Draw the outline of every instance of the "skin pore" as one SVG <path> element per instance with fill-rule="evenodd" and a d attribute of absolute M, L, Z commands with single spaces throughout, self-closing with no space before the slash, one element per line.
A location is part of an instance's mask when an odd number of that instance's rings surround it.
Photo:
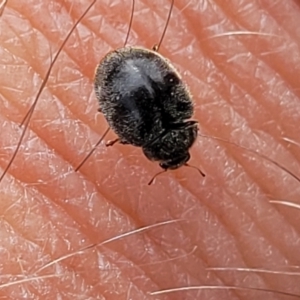
<path fill-rule="evenodd" d="M 176 0 L 170 23 L 159 53 L 172 61 L 188 84 L 195 101 L 195 119 L 199 121 L 200 134 L 215 136 L 261 153 L 264 157 L 218 140 L 199 136 L 191 151 L 190 164 L 201 168 L 207 176 L 203 179 L 195 169 L 185 167 L 159 175 L 151 187 L 146 184 L 160 169 L 158 165 L 147 160 L 138 148 L 116 144 L 108 149 L 102 143 L 77 174 L 74 169 L 98 140 L 107 127 L 103 116 L 97 112 L 98 106 L 93 89 L 94 71 L 98 62 L 108 51 L 123 46 L 130 17 L 131 1 L 97 1 L 73 33 L 54 66 L 45 88 L 39 99 L 23 142 L 15 161 L 0 184 L 0 202 L 2 215 L 0 221 L 0 299 L 191 299 L 294 299 L 288 295 L 263 291 L 214 289 L 190 290 L 152 296 L 151 292 L 178 287 L 205 286 L 236 286 L 280 291 L 300 295 L 299 275 L 300 223 L 300 181 L 285 170 L 299 177 L 300 147 L 299 131 L 300 113 L 300 79 L 299 46 L 300 1 L 270 1 Z M 0 168 L 4 170 L 23 131 L 19 126 L 38 92 L 52 59 L 71 28 L 92 1 L 74 1 L 8 0 L 1 17 L 0 127 Z M 170 6 L 168 1 L 137 1 L 128 44 L 151 48 L 160 38 Z M 91 245 L 102 242 L 106 244 L 79 251 Z M 105 139 L 115 139 L 111 131 Z M 232 269 L 210 270 L 215 267 Z"/>

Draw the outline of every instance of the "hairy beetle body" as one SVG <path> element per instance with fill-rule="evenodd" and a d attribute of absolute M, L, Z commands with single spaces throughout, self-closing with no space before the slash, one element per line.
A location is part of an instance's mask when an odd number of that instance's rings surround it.
<path fill-rule="evenodd" d="M 181 79 L 179 74 L 169 61 L 155 51 L 134 47 L 125 47 L 113 51 L 107 54 L 98 65 L 95 78 L 95 91 L 100 107 L 99 111 L 103 113 L 110 126 L 118 136 L 121 143 L 142 147 L 144 153 L 148 159 L 160 162 L 160 166 L 164 169 L 175 169 L 186 163 L 190 159 L 189 150 L 196 138 L 198 129 L 196 121 L 189 120 L 193 114 L 193 104 L 191 96 L 187 88 Z"/>

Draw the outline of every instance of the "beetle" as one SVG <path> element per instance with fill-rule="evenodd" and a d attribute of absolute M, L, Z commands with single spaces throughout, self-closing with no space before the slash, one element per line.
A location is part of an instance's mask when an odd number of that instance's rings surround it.
<path fill-rule="evenodd" d="M 177 169 L 186 163 L 190 158 L 189 149 L 196 139 L 198 130 L 197 121 L 189 120 L 193 113 L 193 104 L 191 96 L 186 86 L 171 63 L 157 52 L 137 47 L 126 47 L 109 52 L 101 61 L 97 68 L 94 85 L 96 96 L 99 102 L 100 110 L 104 115 L 110 127 L 120 137 L 116 140 L 107 144 L 111 145 L 117 141 L 123 144 L 130 144 L 141 148 L 148 159 L 160 162 L 160 166 L 164 169 Z"/>
<path fill-rule="evenodd" d="M 158 53 L 159 48 L 165 34 L 174 4 L 173 0 L 171 6 L 164 31 L 158 45 L 151 50 L 147 48 L 126 46 L 128 34 L 123 47 L 112 51 L 105 55 L 97 66 L 94 81 L 95 94 L 99 104 L 99 111 L 105 116 L 110 128 L 119 136 L 116 140 L 108 142 L 106 146 L 111 146 L 116 142 L 141 147 L 145 156 L 150 160 L 158 162 L 163 171 L 176 169 L 184 165 L 189 166 L 187 163 L 190 158 L 189 150 L 197 138 L 198 122 L 191 119 L 193 112 L 193 104 L 192 97 L 186 85 L 178 72 L 168 59 Z M 206 176 L 202 171 L 196 168 L 202 176 Z M 106 134 L 108 129 L 97 144 L 97 146 Z M 77 170 L 89 156 L 92 151 L 80 165 Z M 151 183 L 160 172 L 152 178 Z"/>

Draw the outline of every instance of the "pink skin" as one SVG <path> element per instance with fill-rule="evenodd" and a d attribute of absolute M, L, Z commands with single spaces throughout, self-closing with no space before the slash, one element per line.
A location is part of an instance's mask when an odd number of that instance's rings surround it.
<path fill-rule="evenodd" d="M 209 285 L 255 287 L 300 294 L 299 276 L 230 271 L 208 271 L 209 267 L 260 268 L 284 272 L 299 264 L 300 234 L 299 209 L 268 202 L 273 199 L 289 201 L 300 204 L 300 182 L 278 166 L 252 153 L 209 138 L 199 137 L 192 149 L 190 164 L 201 168 L 207 175 L 203 179 L 195 169 L 185 167 L 159 175 L 151 187 L 146 184 L 159 169 L 158 165 L 147 160 L 138 148 L 117 144 L 107 149 L 103 143 L 77 174 L 73 170 L 100 137 L 107 125 L 102 115 L 96 112 L 98 107 L 93 90 L 93 77 L 96 64 L 109 51 L 123 45 L 130 16 L 131 1 L 97 1 L 73 34 L 52 71 L 46 87 L 40 98 L 21 148 L 12 166 L 0 185 L 1 224 L 0 229 L 1 284 L 23 279 L 27 276 L 59 276 L 0 288 L 1 299 L 74 299 L 292 299 L 287 296 L 262 292 L 217 290 L 187 291 L 152 297 L 148 292 L 175 287 Z M 189 85 L 195 101 L 195 117 L 199 122 L 200 133 L 231 141 L 265 155 L 299 176 L 300 72 L 300 6 L 298 0 L 276 1 L 266 0 L 222 1 L 177 0 L 160 53 L 171 60 Z M 0 168 L 5 169 L 22 131 L 18 126 L 36 96 L 49 64 L 71 27 L 91 1 L 75 1 L 9 0 L 1 17 L 0 129 Z M 158 42 L 169 7 L 169 1 L 137 1 L 133 25 L 128 44 L 151 47 Z M 44 265 L 64 255 L 130 231 L 168 220 L 179 220 L 140 232 L 60 261 L 38 271 Z M 105 140 L 114 139 L 112 131 Z M 234 35 L 236 31 L 252 33 Z"/>

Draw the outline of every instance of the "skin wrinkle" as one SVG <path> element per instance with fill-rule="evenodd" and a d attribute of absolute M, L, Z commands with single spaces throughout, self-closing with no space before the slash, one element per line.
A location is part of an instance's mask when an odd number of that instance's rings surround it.
<path fill-rule="evenodd" d="M 207 264 L 207 260 L 206 258 L 201 262 L 201 266 L 203 265 L 204 269 Z M 192 278 L 191 277 L 190 282 L 193 282 L 197 277 L 194 276 L 197 274 L 194 274 Z M 181 245 L 176 245 L 176 241 L 175 241 L 171 244 L 176 248 L 180 246 Z M 216 280 L 219 279 L 218 282 L 222 283 L 221 277 L 220 279 L 217 275 L 215 278 Z M 198 260 L 199 259 L 198 257 L 194 257 L 194 261 Z M 189 243 L 188 246 L 190 247 L 194 246 Z M 181 266 L 185 269 L 187 268 L 185 266 Z M 170 217 L 175 219 L 175 217 L 171 215 L 172 216 Z M 180 263 L 179 261 L 178 266 Z M 189 272 L 193 273 L 192 271 Z M 188 244 L 186 243 L 185 243 L 186 245 Z M 198 242 L 197 244 L 199 245 Z M 192 219 L 191 221 L 193 221 Z M 205 256 L 204 254 L 203 256 Z"/>
<path fill-rule="evenodd" d="M 229 103 L 229 100 L 228 101 Z"/>
<path fill-rule="evenodd" d="M 28 236 L 26 237 L 26 234 L 25 232 L 20 235 L 25 237 L 28 239 Z M 35 241 L 31 241 L 29 242 L 33 242 Z M 35 243 L 37 246 L 39 245 Z M 57 223 L 56 223 L 57 225 L 59 224 Z M 16 232 L 15 229 L 14 231 Z M 29 273 L 31 273 L 30 271 Z M 15 226 L 16 226 L 16 225 L 15 224 Z M 74 225 L 73 224 L 73 226 L 74 226 Z M 27 229 L 28 229 L 28 228 L 27 227 Z M 33 230 L 33 232 L 34 232 L 34 231 Z M 66 250 L 67 250 L 67 249 L 66 248 Z M 53 256 L 53 253 L 52 254 Z"/>
<path fill-rule="evenodd" d="M 135 209 L 135 196 L 134 189 L 131 188 L 131 191 L 126 194 L 128 195 L 121 197 L 120 195 L 119 199 L 115 199 L 116 196 L 119 196 L 120 192 L 115 192 L 127 186 L 128 190 L 132 185 L 134 181 L 138 181 L 140 185 L 144 183 L 140 180 L 141 173 L 145 179 L 145 183 L 151 174 L 157 170 L 157 166 L 153 165 L 149 162 L 145 162 L 145 158 L 139 155 L 141 154 L 135 149 L 130 149 L 129 150 L 130 146 L 117 146 L 113 149 L 109 149 L 103 153 L 103 150 L 100 150 L 96 155 L 83 169 L 79 177 L 82 178 L 82 175 L 88 175 L 88 181 L 94 182 L 97 186 L 97 194 L 101 193 L 103 195 L 111 195 L 110 198 L 114 205 L 126 206 L 121 211 L 128 213 L 134 218 L 134 214 L 139 214 L 139 210 Z M 149 200 L 150 204 L 148 206 L 153 210 L 146 212 L 142 219 L 137 217 L 138 223 L 143 224 L 150 224 L 164 218 L 162 217 L 167 215 L 172 217 L 180 215 L 180 210 L 186 211 L 185 204 L 187 208 L 190 207 L 191 203 L 190 201 L 186 201 L 185 197 L 186 193 L 190 193 L 190 190 L 195 191 L 192 203 L 195 204 L 194 198 L 198 199 L 204 202 L 203 204 L 208 207 L 210 202 L 215 206 L 215 211 L 220 211 L 219 216 L 226 220 L 226 206 L 228 202 L 227 200 L 222 206 L 225 207 L 221 211 L 217 201 L 221 201 L 218 192 L 214 195 L 214 189 L 210 189 L 208 184 L 206 187 L 207 182 L 203 180 L 198 178 L 192 170 L 180 170 L 176 172 L 170 172 L 158 178 L 154 187 L 151 192 L 143 186 L 135 187 L 135 189 L 140 191 L 141 189 L 146 190 L 143 195 L 141 199 L 144 203 L 138 203 L 140 209 L 142 209 Z M 215 172 L 209 171 L 211 170 L 210 163 L 203 159 L 202 156 L 197 153 L 199 149 L 199 153 L 204 152 L 205 154 L 206 150 L 205 143 L 212 144 L 212 142 L 202 141 L 198 140 L 193 150 L 193 154 L 196 153 L 196 154 L 192 156 L 195 163 L 200 156 L 201 165 L 205 163 L 205 170 L 210 176 L 208 180 L 210 180 L 210 183 L 216 184 L 219 182 L 226 187 L 226 180 L 227 176 L 220 176 L 222 173 L 221 169 L 223 166 L 223 162 L 221 161 L 222 164 L 215 168 Z M 129 178 L 116 174 L 112 176 L 109 174 L 117 171 L 109 170 L 114 165 L 113 160 L 119 160 L 121 155 L 123 158 L 124 156 L 123 163 L 119 163 L 117 172 L 119 173 L 126 169 L 130 168 L 131 164 L 145 166 L 145 168 L 148 168 L 148 172 L 141 172 L 141 167 L 134 170 L 138 174 L 134 174 Z M 233 277 L 227 273 L 223 275 L 217 273 L 215 274 L 221 278 L 225 278 L 228 283 L 229 284 L 238 282 L 242 283 L 244 277 L 238 274 Z M 226 295 L 231 299 L 236 295 L 246 295 L 243 293 L 238 293 L 234 294 L 232 293 L 218 292 L 214 293 L 210 292 L 211 293 L 204 294 L 208 297 L 215 295 L 217 299 L 224 299 L 224 295 Z M 182 299 L 183 295 L 187 295 L 188 299 L 194 299 L 195 295 L 199 295 L 194 292 L 190 293 L 184 293 L 170 295 L 167 299 L 175 299 Z M 179 286 L 183 285 L 184 281 L 177 281 L 175 276 L 172 276 L 170 282 L 164 282 L 163 287 L 175 286 Z M 197 228 L 201 227 L 200 221 L 198 226 L 186 226 L 186 233 L 188 239 L 192 239 L 193 235 L 187 234 L 187 233 L 192 230 L 196 233 L 194 235 L 200 239 L 201 239 L 201 234 L 199 237 L 197 234 Z M 292 290 L 296 290 L 296 285 L 292 286 L 296 281 L 291 281 L 287 284 L 284 285 L 285 281 L 283 276 L 280 280 L 284 281 L 277 286 L 283 288 Z M 106 191 L 100 193 L 100 188 L 99 184 L 104 177 L 109 175 L 109 179 L 106 179 L 106 184 L 115 184 L 110 187 L 106 187 Z M 242 239 L 241 241 L 241 236 L 234 236 L 237 240 L 237 246 L 238 252 L 243 252 L 242 247 L 244 244 Z M 99 169 L 102 170 L 102 165 L 107 163 L 106 159 L 111 161 L 109 165 L 108 170 L 104 172 L 103 176 L 99 176 Z M 196 258 L 201 252 L 200 257 L 206 253 L 206 247 L 209 246 L 209 241 L 208 244 L 204 243 L 201 248 L 201 251 L 197 252 Z M 91 115 L 90 119 L 93 119 L 97 107 L 96 103 L 94 103 L 90 103 L 95 109 L 93 113 L 93 109 L 90 109 Z M 226 197 L 235 205 L 236 202 L 242 201 L 242 197 L 236 197 L 236 201 L 229 196 Z M 172 182 L 172 178 L 178 179 L 180 183 L 177 190 Z M 265 283 L 269 284 L 266 282 L 274 280 L 270 276 L 264 277 L 257 277 L 259 278 L 263 278 Z M 243 156 L 238 160 L 238 164 L 243 165 L 244 171 L 248 171 L 247 170 L 243 163 Z M 168 244 L 169 248 L 176 247 L 175 239 L 176 235 L 174 238 L 174 242 Z M 205 282 L 206 273 L 203 272 L 200 283 Z M 180 267 L 182 268 L 176 269 L 179 275 L 184 272 L 184 268 Z M 168 49 L 168 45 L 164 44 L 162 50 L 165 54 L 166 53 L 165 49 Z M 194 261 L 195 263 L 195 258 L 193 255 L 190 263 L 191 269 Z M 52 183 L 48 188 L 52 189 L 56 188 L 56 184 Z M 37 173 L 35 178 L 31 182 L 35 182 L 39 177 L 39 173 Z M 101 56 L 102 58 L 102 53 L 95 54 L 98 60 Z M 178 200 L 185 203 L 177 207 Z M 197 178 L 197 185 L 193 186 L 196 176 Z M 188 186 L 188 190 L 184 192 L 185 184 Z M 221 89 L 220 95 L 224 98 L 224 94 Z M 174 266 L 178 266 L 182 263 L 180 262 L 174 264 Z M 203 127 L 201 123 L 201 128 L 209 128 L 209 126 L 204 126 Z M 239 158 L 236 153 L 236 150 L 235 154 L 231 156 Z M 95 169 L 97 171 L 93 174 L 88 174 L 88 172 L 94 172 Z M 284 194 L 288 199 L 291 193 L 289 194 Z M 195 96 L 195 101 L 202 101 L 196 97 Z M 101 134 L 101 130 L 97 129 L 97 133 Z M 79 211 L 75 219 L 77 219 L 80 215 Z M 252 285 L 255 283 L 254 276 L 252 276 L 253 280 Z M 207 231 L 209 232 L 210 229 L 207 223 Z M 170 229 L 165 232 L 170 232 L 169 234 L 173 233 Z M 94 162 L 94 166 L 91 169 L 91 163 Z M 244 281 L 249 283 L 249 287 L 251 285 L 251 281 Z M 65 36 L 63 32 L 60 37 L 62 38 Z M 78 160 L 78 153 L 74 155 Z M 136 15 L 134 21 L 139 17 L 140 16 Z M 253 172 L 252 174 L 251 179 L 255 177 Z M 170 249 L 161 249 L 165 252 Z M 96 124 L 91 124 L 92 126 L 96 128 Z M 271 286 L 275 286 L 276 283 L 268 285 Z M 274 294 L 269 298 L 274 299 Z M 137 43 L 144 45 L 149 43 Z M 61 199 L 63 199 L 65 195 L 61 195 Z M 154 217 L 158 213 L 159 218 Z M 261 260 L 257 262 L 260 264 L 263 262 Z M 74 265 L 74 271 L 76 274 L 76 268 Z M 113 296 L 111 296 L 107 299 L 113 299 Z M 102 155 L 104 155 L 105 159 L 103 161 Z M 114 158 L 106 158 L 106 157 L 112 156 Z M 117 184 L 120 179 L 119 188 Z M 164 240 L 166 239 L 168 235 L 164 236 Z M 117 190 L 112 194 L 113 189 Z M 279 196 L 276 193 L 272 196 Z M 96 100 L 91 97 L 93 101 L 96 102 Z M 294 198 L 298 194 L 294 193 Z M 132 197 L 132 199 L 125 199 L 129 197 Z M 167 211 L 171 209 L 171 214 Z M 92 234 L 98 230 L 96 228 Z M 159 235 L 155 238 L 159 240 Z M 255 257 L 251 260 L 255 262 Z M 277 297 L 275 299 L 281 299 L 283 298 Z M 31 127 L 35 128 L 34 123 Z M 259 204 L 258 199 L 255 203 Z M 298 246 L 295 242 L 294 247 Z M 196 269 L 193 273 L 197 274 Z M 138 30 L 134 30 L 134 32 L 139 32 Z M 126 181 L 123 184 L 121 180 Z M 193 90 L 197 91 L 194 86 Z M 216 153 L 217 152 L 212 152 L 212 155 Z M 197 75 L 196 71 L 193 75 Z M 88 134 L 88 138 L 90 138 L 90 134 Z M 86 192 L 90 191 L 86 188 Z M 268 213 L 268 209 L 264 212 Z M 236 214 L 240 215 L 240 211 Z M 80 219 L 80 223 L 84 222 Z M 221 224 L 219 220 L 217 224 Z M 115 230 L 121 232 L 123 230 Z M 149 236 L 153 236 L 153 234 L 149 234 Z M 253 234 L 253 242 L 255 240 Z M 213 99 L 208 99 L 209 102 Z M 248 165 L 248 170 L 251 167 Z M 153 300 L 153 297 L 148 298 Z M 176 56 L 175 58 L 171 60 L 176 60 Z M 287 183 L 291 181 L 288 179 Z M 160 192 L 158 195 L 156 191 Z M 278 210 L 280 213 L 281 211 L 279 208 Z M 211 233 L 213 238 L 214 234 Z M 90 77 L 89 80 L 93 80 Z M 220 182 L 219 179 L 223 179 Z M 222 190 L 220 187 L 220 193 Z M 174 195 L 171 198 L 170 195 Z M 210 197 L 206 197 L 207 194 Z M 261 208 L 263 212 L 265 210 Z M 161 209 L 161 212 L 157 212 Z M 166 243 L 162 244 L 166 246 Z M 186 271 L 189 268 L 185 268 Z M 74 293 L 73 294 L 77 295 L 79 294 Z M 67 161 L 73 161 L 72 159 L 70 160 Z M 162 186 L 164 183 L 165 187 Z M 211 213 L 213 216 L 214 212 Z M 257 295 L 262 295 L 260 294 L 254 294 Z M 128 294 L 126 297 L 129 298 Z M 173 31 L 168 31 L 169 33 Z M 197 93 L 192 93 L 197 95 Z M 29 178 L 28 176 L 24 178 Z M 56 198 L 58 195 L 56 193 Z M 230 214 L 228 218 L 232 215 Z M 235 219 L 233 217 L 232 221 Z M 230 219 L 228 219 L 227 224 Z M 296 223 L 294 222 L 294 223 L 296 227 Z M 247 250 L 249 251 L 251 255 L 251 251 Z M 212 257 L 212 262 L 214 261 Z M 232 264 L 235 266 L 237 264 Z M 151 272 L 149 276 L 151 277 Z M 205 123 L 205 120 L 202 121 Z M 228 153 L 228 150 L 225 151 Z M 58 169 L 55 171 L 58 172 Z M 72 213 L 72 210 L 69 212 Z M 259 215 L 262 217 L 262 214 Z M 250 297 L 250 294 L 247 295 Z M 151 41 L 149 44 L 151 45 Z M 84 45 L 82 42 L 82 46 Z M 27 165 L 27 167 L 31 165 Z M 215 260 L 216 262 L 219 260 Z M 167 199 L 165 198 L 170 197 Z M 200 281 L 200 274 L 199 279 Z"/>
<path fill-rule="evenodd" d="M 299 40 L 300 36 L 299 32 L 293 30 L 296 23 L 292 22 L 291 21 L 296 19 L 293 17 L 300 13 L 300 8 L 295 5 L 292 6 L 292 2 L 288 3 L 288 6 L 287 4 L 280 1 L 275 2 L 271 3 L 271 2 L 260 1 L 259 4 L 266 9 L 269 15 L 271 15 L 278 25 L 281 23 L 280 20 L 282 15 L 285 16 L 290 15 L 290 21 L 289 23 L 287 23 L 283 22 L 281 26 L 283 27 L 286 32 L 290 35 L 293 42 L 294 43 L 298 44 L 298 48 L 300 45 Z M 280 14 L 277 12 L 280 11 Z M 291 6 L 292 10 L 290 8 Z"/>
<path fill-rule="evenodd" d="M 230 75 L 232 76 L 232 74 L 230 74 L 227 73 L 227 75 L 230 79 Z M 244 91 L 245 89 L 243 85 L 242 89 L 243 89 Z M 231 77 L 233 80 L 235 76 L 233 76 L 233 77 Z M 248 93 L 249 93 L 249 89 L 248 92 L 247 89 L 246 90 Z"/>
<path fill-rule="evenodd" d="M 264 59 L 263 61 L 264 61 L 268 64 L 266 65 L 271 65 L 267 62 L 269 61 Z M 282 123 L 281 126 L 282 127 L 284 128 L 284 123 Z M 278 134 L 278 136 L 282 133 L 279 131 Z M 274 70 L 276 70 L 275 68 Z M 278 59 L 277 58 L 277 60 L 278 60 Z M 279 129 L 280 129 L 280 128 L 279 127 Z"/>
<path fill-rule="evenodd" d="M 75 64 L 79 69 L 83 69 L 81 65 L 79 64 L 78 63 L 77 57 L 76 55 L 72 55 L 72 52 L 68 51 L 70 50 L 70 47 L 65 47 L 63 51 L 63 53 L 67 55 Z M 31 22 L 36 29 L 42 34 L 43 34 L 43 30 L 42 32 L 43 26 L 38 22 Z M 47 88 L 60 100 L 60 97 L 58 97 L 59 93 L 55 93 L 57 89 L 53 88 L 52 90 L 51 88 L 51 84 L 48 84 Z M 53 42 L 51 43 L 56 42 L 56 40 L 52 31 L 51 31 L 46 33 L 48 33 L 48 38 L 49 40 L 51 36 L 51 40 Z M 72 106 L 69 106 L 70 112 L 75 114 L 77 118 L 78 117 L 83 117 L 85 116 L 77 113 L 79 112 L 73 111 L 72 110 Z M 44 78 L 44 74 L 41 72 L 39 72 L 41 78 Z M 86 118 L 82 118 L 82 121 L 86 122 L 89 120 Z M 85 77 L 90 76 L 90 74 L 81 74 L 85 76 Z M 18 5 L 15 9 L 20 8 Z M 72 25 L 74 21 L 75 22 L 73 18 L 72 20 Z M 68 103 L 61 102 L 65 105 Z M 22 9 L 21 11 L 18 13 L 21 13 Z M 80 26 L 82 24 L 81 22 Z M 47 36 L 45 35 L 44 35 L 45 37 Z M 63 39 L 65 38 L 64 36 Z"/>
<path fill-rule="evenodd" d="M 273 62 L 273 67 L 276 72 L 276 73 L 280 73 L 282 78 L 286 81 L 288 76 L 289 80 L 289 83 L 291 87 L 296 88 L 298 87 L 298 82 L 290 72 L 292 65 L 289 65 L 287 69 L 286 66 L 286 62 L 287 64 L 286 56 L 282 54 L 284 52 L 280 52 L 278 53 L 274 53 L 275 55 L 264 56 L 264 60 L 267 61 L 269 60 L 269 63 Z M 250 31 L 255 31 L 255 26 L 252 26 L 252 23 L 247 22 L 243 22 L 243 21 L 248 19 L 239 18 L 241 19 L 238 19 L 240 24 L 244 27 L 246 27 L 250 29 Z M 296 68 L 297 66 L 299 70 L 299 65 L 294 65 L 293 71 L 294 69 L 298 70 Z M 280 62 L 279 64 L 274 62 L 273 60 Z M 228 15 L 232 15 L 232 13 L 227 13 Z M 299 98 L 299 92 L 298 94 L 296 90 L 297 95 Z M 284 27 L 280 27 L 283 28 L 284 30 Z M 266 47 L 267 49 L 267 44 Z"/>
<path fill-rule="evenodd" d="M 241 235 L 237 233 L 239 232 L 235 230 L 232 231 L 229 229 L 229 232 L 234 236 L 239 236 Z M 251 265 L 252 262 L 247 259 L 247 257 L 243 257 L 242 261 Z M 228 228 L 230 228 L 229 224 L 230 225 L 231 224 L 227 222 L 227 223 Z M 284 263 L 284 259 L 282 259 L 282 263 Z M 259 231 L 261 231 L 261 228 L 259 228 Z M 253 249 L 253 252 L 255 252 L 255 249 Z M 231 228 L 235 228 L 233 227 L 231 227 Z M 244 232 L 242 231 L 241 231 L 242 233 Z M 275 288 L 277 287 L 272 287 Z M 234 199 L 233 197 L 232 199 Z M 230 220 L 229 218 L 228 220 Z M 226 223 L 225 224 L 226 226 Z M 249 246 L 248 247 L 249 249 Z"/>
<path fill-rule="evenodd" d="M 262 60 L 267 64 L 270 68 L 270 63 L 269 65 L 267 60 Z M 250 44 L 249 46 L 251 46 Z M 253 51 L 252 52 L 253 54 Z"/>

